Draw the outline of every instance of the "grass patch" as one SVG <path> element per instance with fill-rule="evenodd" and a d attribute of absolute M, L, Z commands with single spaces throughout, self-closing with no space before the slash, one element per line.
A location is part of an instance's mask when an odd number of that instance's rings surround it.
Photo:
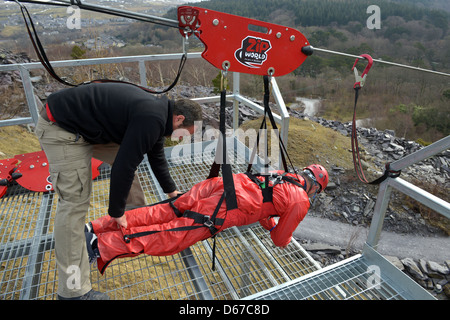
<path fill-rule="evenodd" d="M 7 158 L 11 158 L 17 155 L 41 150 L 40 144 L 35 134 L 31 132 L 26 128 L 22 126 L 16 125 L 17 126 L 0 127 L 0 158 L 4 159 Z"/>

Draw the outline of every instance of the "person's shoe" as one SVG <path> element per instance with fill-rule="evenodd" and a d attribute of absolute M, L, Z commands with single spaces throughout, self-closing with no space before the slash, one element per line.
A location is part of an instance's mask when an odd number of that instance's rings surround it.
<path fill-rule="evenodd" d="M 89 222 L 85 224 L 85 228 L 84 231 L 86 232 L 93 233 L 93 227 L 91 222 Z"/>
<path fill-rule="evenodd" d="M 91 264 L 97 260 L 97 258 L 100 258 L 100 253 L 97 245 L 98 241 L 97 242 L 97 237 L 94 233 L 86 232 L 85 231 L 86 242 L 87 252 L 88 250 L 89 263 Z"/>
<path fill-rule="evenodd" d="M 110 300 L 109 296 L 107 294 L 100 292 L 92 290 L 90 290 L 90 291 L 83 295 L 78 297 L 69 298 L 65 298 L 59 295 L 58 296 L 58 300 Z"/>

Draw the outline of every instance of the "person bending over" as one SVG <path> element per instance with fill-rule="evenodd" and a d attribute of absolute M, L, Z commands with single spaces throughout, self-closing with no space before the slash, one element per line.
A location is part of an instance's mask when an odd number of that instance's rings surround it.
<path fill-rule="evenodd" d="M 126 229 L 127 223 L 125 213 L 127 205 L 145 205 L 145 198 L 135 175 L 136 170 L 146 155 L 161 187 L 171 198 L 179 193 L 170 174 L 164 152 L 164 138 L 173 135 L 176 129 L 186 129 L 182 131 L 191 134 L 195 131 L 194 122 L 202 119 L 202 110 L 198 103 L 186 99 L 170 100 L 165 96 L 155 96 L 131 84 L 115 83 L 91 83 L 61 90 L 50 95 L 45 106 L 40 112 L 35 132 L 47 157 L 53 186 L 58 196 L 58 204 L 54 224 L 55 250 L 58 273 L 58 299 L 80 300 L 85 299 L 93 300 L 108 299 L 106 294 L 92 290 L 89 274 L 90 268 L 83 230 L 86 215 L 89 208 L 92 186 L 91 159 L 95 157 L 112 165 L 111 170 L 108 216 Z M 80 286 L 69 285 L 73 276 L 73 266 L 79 267 Z"/>

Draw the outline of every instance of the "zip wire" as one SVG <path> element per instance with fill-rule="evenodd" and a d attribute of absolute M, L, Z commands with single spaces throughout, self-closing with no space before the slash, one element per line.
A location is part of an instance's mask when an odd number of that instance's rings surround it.
<path fill-rule="evenodd" d="M 431 73 L 439 75 L 446 76 L 450 77 L 450 74 L 448 73 L 441 72 L 422 68 L 410 66 L 402 64 L 386 61 L 379 59 L 373 59 L 374 62 L 400 67 L 414 70 L 419 71 Z M 310 46 L 313 50 L 321 52 L 340 55 L 355 58 L 360 58 L 360 56 L 336 51 L 329 50 L 325 49 L 317 48 Z"/>

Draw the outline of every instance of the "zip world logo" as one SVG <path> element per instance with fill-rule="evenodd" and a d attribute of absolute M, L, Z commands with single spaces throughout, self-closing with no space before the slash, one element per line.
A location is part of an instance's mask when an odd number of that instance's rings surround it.
<path fill-rule="evenodd" d="M 245 66 L 253 68 L 259 68 L 267 59 L 267 52 L 271 49 L 271 45 L 270 41 L 260 38 L 253 37 L 249 36 L 242 40 L 242 47 L 235 51 L 235 56 L 238 61 Z"/>

